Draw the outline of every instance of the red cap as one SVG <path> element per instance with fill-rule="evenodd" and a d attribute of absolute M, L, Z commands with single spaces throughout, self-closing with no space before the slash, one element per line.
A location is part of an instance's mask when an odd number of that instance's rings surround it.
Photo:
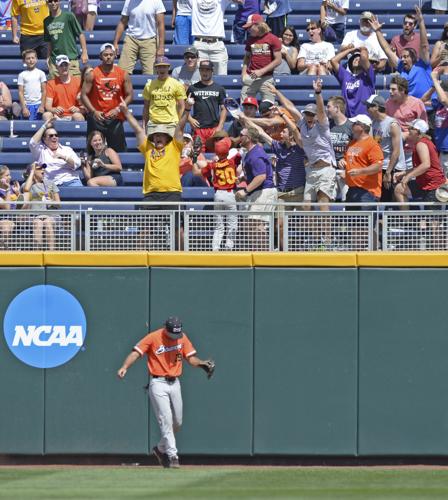
<path fill-rule="evenodd" d="M 258 110 L 258 102 L 256 98 L 251 96 L 247 96 L 242 103 L 242 105 L 253 105 L 257 107 Z"/>
<path fill-rule="evenodd" d="M 264 22 L 264 17 L 259 14 L 252 14 L 248 16 L 247 21 L 243 26 L 244 29 L 247 29 L 251 27 L 252 25 L 257 24 Z"/>

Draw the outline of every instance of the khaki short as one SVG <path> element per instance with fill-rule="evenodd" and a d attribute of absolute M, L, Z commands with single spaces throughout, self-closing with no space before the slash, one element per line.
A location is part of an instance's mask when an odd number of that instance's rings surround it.
<path fill-rule="evenodd" d="M 78 60 L 70 60 L 69 71 L 71 75 L 76 76 L 80 76 L 81 74 L 80 68 Z M 50 59 L 48 66 L 49 72 L 49 79 L 54 79 L 55 76 L 58 76 L 58 72 L 57 67 Z"/>
<path fill-rule="evenodd" d="M 255 192 L 247 197 L 247 201 L 252 204 L 249 207 L 249 212 L 269 212 L 274 212 L 275 210 L 277 199 L 277 188 L 267 188 Z M 248 218 L 268 222 L 272 218 L 268 215 L 263 215 L 260 213 L 254 214 L 249 214 Z"/>
<path fill-rule="evenodd" d="M 157 47 L 156 38 L 154 37 L 147 39 L 139 40 L 126 34 L 118 65 L 121 68 L 129 74 L 133 73 L 135 65 L 138 59 L 141 61 L 142 71 L 143 74 L 154 74 L 154 65 Z"/>
<path fill-rule="evenodd" d="M 327 195 L 330 200 L 335 200 L 337 188 L 336 179 L 336 170 L 331 166 L 327 166 L 329 167 L 315 168 L 306 167 L 306 184 L 304 194 L 304 201 L 311 202 L 317 201 L 317 195 L 319 191 Z"/>

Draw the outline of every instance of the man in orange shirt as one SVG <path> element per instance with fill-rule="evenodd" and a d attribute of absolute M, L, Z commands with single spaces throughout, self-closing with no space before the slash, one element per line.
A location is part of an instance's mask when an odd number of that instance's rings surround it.
<path fill-rule="evenodd" d="M 351 203 L 355 202 L 366 203 L 376 202 L 381 198 L 382 180 L 382 167 L 384 159 L 383 153 L 379 144 L 369 134 L 372 123 L 371 119 L 366 115 L 361 114 L 351 118 L 353 139 L 349 144 L 343 160 L 340 161 L 340 166 L 345 167 L 345 179 L 346 183 L 349 187 L 346 197 L 346 202 Z M 351 209 L 359 210 L 371 210 L 371 207 L 362 206 L 358 207 L 351 207 Z"/>
<path fill-rule="evenodd" d="M 169 317 L 166 321 L 164 327 L 149 333 L 135 345 L 132 352 L 128 355 L 118 373 L 118 378 L 124 378 L 130 366 L 141 357 L 146 354 L 147 358 L 147 366 L 152 378 L 149 387 L 149 393 L 150 401 L 161 431 L 161 438 L 157 446 L 153 447 L 153 452 L 160 464 L 166 468 L 179 468 L 179 462 L 174 434 L 178 431 L 182 423 L 182 399 L 179 378 L 182 372 L 182 360 L 186 359 L 191 366 L 200 367 L 206 372 L 209 379 L 213 374 L 215 366 L 213 361 L 199 359 L 196 355 L 196 351 L 186 334 L 182 330 L 182 323 L 178 317 Z"/>
<path fill-rule="evenodd" d="M 69 71 L 70 59 L 65 55 L 60 55 L 56 57 L 56 64 L 58 71 L 58 76 L 53 80 L 49 80 L 47 84 L 47 88 L 45 106 L 46 111 L 43 115 L 43 120 L 46 121 L 53 119 L 80 121 L 85 121 L 84 114 L 85 109 L 81 106 L 80 101 L 81 82 L 80 77 L 71 75 Z"/>
<path fill-rule="evenodd" d="M 114 46 L 110 43 L 104 43 L 100 48 L 100 58 L 102 62 L 92 71 L 86 74 L 82 89 L 82 101 L 88 112 L 87 119 L 87 135 L 96 130 L 101 131 L 106 138 L 109 147 L 118 152 L 126 151 L 126 143 L 123 124 L 124 116 L 119 107 L 122 98 L 128 106 L 132 102 L 133 94 L 132 82 L 128 73 L 114 64 L 116 53 Z"/>

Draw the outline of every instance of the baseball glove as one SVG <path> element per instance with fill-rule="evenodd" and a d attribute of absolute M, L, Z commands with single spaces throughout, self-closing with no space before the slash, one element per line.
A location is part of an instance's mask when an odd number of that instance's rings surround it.
<path fill-rule="evenodd" d="M 206 360 L 199 365 L 206 373 L 207 374 L 207 378 L 209 379 L 213 376 L 215 369 L 215 362 L 212 360 Z"/>

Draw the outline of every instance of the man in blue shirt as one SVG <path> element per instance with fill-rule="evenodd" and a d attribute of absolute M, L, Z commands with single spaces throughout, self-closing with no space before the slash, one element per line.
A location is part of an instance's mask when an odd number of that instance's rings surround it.
<path fill-rule="evenodd" d="M 376 17 L 370 21 L 370 23 L 377 36 L 378 41 L 381 47 L 387 55 L 389 63 L 393 70 L 397 70 L 403 78 L 407 79 L 409 86 L 409 95 L 414 97 L 421 98 L 428 90 L 432 86 L 429 42 L 423 16 L 420 8 L 415 7 L 416 15 L 416 19 L 419 24 L 420 36 L 420 58 L 418 58 L 416 52 L 411 48 L 407 48 L 402 51 L 401 58 L 392 50 L 381 31 L 382 25 Z"/>

